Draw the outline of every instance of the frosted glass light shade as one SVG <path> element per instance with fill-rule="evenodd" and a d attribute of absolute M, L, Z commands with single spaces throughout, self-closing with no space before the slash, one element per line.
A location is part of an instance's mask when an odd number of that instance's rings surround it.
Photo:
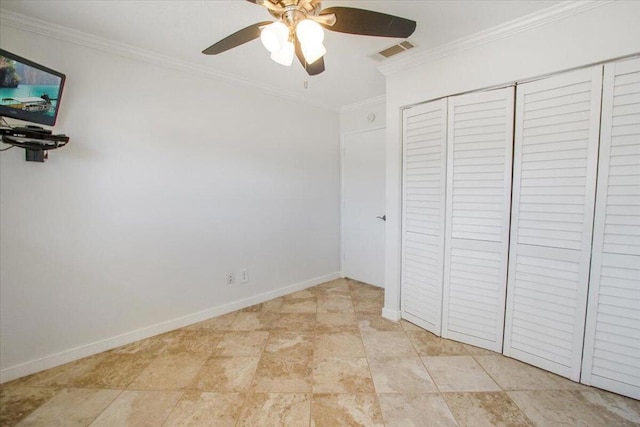
<path fill-rule="evenodd" d="M 298 39 L 303 46 L 307 44 L 311 46 L 316 46 L 320 44 L 324 41 L 324 32 L 321 26 L 316 22 L 309 19 L 304 19 L 297 24 L 296 29 L 296 34 Z"/>
<path fill-rule="evenodd" d="M 296 27 L 296 35 L 300 43 L 303 54 L 307 63 L 311 64 L 315 62 L 327 52 L 325 47 L 323 44 L 324 36 L 324 32 L 321 26 L 317 22 L 307 19 L 306 19 L 299 22 Z"/>
<path fill-rule="evenodd" d="M 289 36 L 289 29 L 283 22 L 278 21 L 264 27 L 261 32 L 260 37 L 263 44 L 266 49 L 273 54 L 281 50 L 286 42 L 287 43 Z"/>
<path fill-rule="evenodd" d="M 286 66 L 291 66 L 294 56 L 294 50 L 295 50 L 293 42 L 286 41 L 280 50 L 271 54 L 271 59 L 280 64 Z"/>
<path fill-rule="evenodd" d="M 302 52 L 307 63 L 312 64 L 328 52 L 325 47 L 322 43 L 316 44 L 318 45 L 301 44 Z"/>

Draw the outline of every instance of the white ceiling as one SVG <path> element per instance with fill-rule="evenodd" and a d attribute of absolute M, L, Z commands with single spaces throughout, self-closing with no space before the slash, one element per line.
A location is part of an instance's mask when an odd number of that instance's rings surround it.
<path fill-rule="evenodd" d="M 326 71 L 318 76 L 309 76 L 296 61 L 291 67 L 284 67 L 270 60 L 269 55 L 258 39 L 216 56 L 204 56 L 201 51 L 215 42 L 240 29 L 257 22 L 272 19 L 267 11 L 260 6 L 241 0 L 194 1 L 80 0 L 1 0 L 0 5 L 3 9 L 56 24 L 96 36 L 201 66 L 245 80 L 264 88 L 280 91 L 311 103 L 337 110 L 341 107 L 384 94 L 386 81 L 377 68 L 384 61 L 375 57 L 377 52 L 396 43 L 399 39 L 357 36 L 326 31 L 325 44 L 329 51 L 325 57 Z M 433 1 L 406 1 L 343 0 L 323 2 L 322 7 L 344 6 L 377 11 L 412 19 L 417 22 L 417 29 L 410 39 L 421 50 L 430 49 L 558 4 L 560 1 L 511 1 L 507 0 Z M 303 87 L 308 80 L 308 88 Z"/>

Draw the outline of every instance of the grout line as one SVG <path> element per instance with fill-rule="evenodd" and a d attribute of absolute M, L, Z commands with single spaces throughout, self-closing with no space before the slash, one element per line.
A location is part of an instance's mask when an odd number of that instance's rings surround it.
<path fill-rule="evenodd" d="M 182 399 L 186 393 L 186 390 L 182 390 L 184 391 L 181 391 L 179 396 L 172 408 L 167 414 L 164 420 L 162 421 L 161 426 L 164 426 L 170 417 L 171 415 L 175 410 Z M 176 391 L 178 390 L 174 390 L 172 391 Z"/>
<path fill-rule="evenodd" d="M 126 390 L 120 390 L 120 393 L 116 396 L 114 398 L 103 410 L 92 419 L 90 424 L 88 424 L 89 426 L 93 424 L 107 409 L 113 405 L 115 401 L 119 399 Z M 37 409 L 38 409 L 44 405 L 40 405 Z"/>

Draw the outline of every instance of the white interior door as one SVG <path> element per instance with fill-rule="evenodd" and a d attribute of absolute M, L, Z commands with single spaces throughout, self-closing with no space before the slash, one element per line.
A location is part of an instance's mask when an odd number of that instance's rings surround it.
<path fill-rule="evenodd" d="M 514 102 L 514 86 L 502 89 L 451 97 L 448 103 L 448 118 L 447 193 L 442 336 L 499 352 L 502 351 L 510 216 Z"/>
<path fill-rule="evenodd" d="M 380 217 L 385 217 L 385 193 L 386 157 L 385 128 L 345 135 L 343 139 L 343 247 L 343 273 L 347 277 L 380 287 L 384 287 L 385 243 L 385 221 Z"/>
<path fill-rule="evenodd" d="M 424 328 L 437 335 L 441 334 L 445 210 L 447 113 L 447 100 L 443 99 L 406 109 L 403 114 L 403 196 L 401 305 L 403 318 Z"/>
<path fill-rule="evenodd" d="M 606 65 L 604 73 L 600 149 L 592 259 L 583 362 L 582 382 L 632 397 L 640 400 L 640 58 Z"/>
<path fill-rule="evenodd" d="M 602 78 L 602 67 L 597 66 L 517 86 L 516 106 L 513 190 L 504 354 L 577 381 L 580 376 L 590 263 L 599 133 Z"/>

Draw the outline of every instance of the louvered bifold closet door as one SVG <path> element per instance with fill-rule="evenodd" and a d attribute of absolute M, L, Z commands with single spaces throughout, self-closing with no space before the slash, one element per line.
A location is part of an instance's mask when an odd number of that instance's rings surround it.
<path fill-rule="evenodd" d="M 514 174 L 504 354 L 577 381 L 580 375 L 590 259 L 598 147 L 602 77 L 602 67 L 597 66 L 517 86 L 514 159 Z"/>
<path fill-rule="evenodd" d="M 513 133 L 514 86 L 504 89 L 458 96 L 449 99 L 448 128 L 447 183 L 447 208 L 443 310 L 443 336 L 498 352 L 502 352 L 510 212 Z"/>
<path fill-rule="evenodd" d="M 629 396 L 640 399 L 640 58 L 606 65 L 603 86 L 602 116 L 599 163 L 591 271 L 583 363 L 582 382 Z"/>
<path fill-rule="evenodd" d="M 410 108 L 404 111 L 403 120 L 403 201 L 402 264 L 401 299 L 402 317 L 438 335 L 441 331 L 442 280 L 443 271 L 446 152 L 446 99 Z"/>

